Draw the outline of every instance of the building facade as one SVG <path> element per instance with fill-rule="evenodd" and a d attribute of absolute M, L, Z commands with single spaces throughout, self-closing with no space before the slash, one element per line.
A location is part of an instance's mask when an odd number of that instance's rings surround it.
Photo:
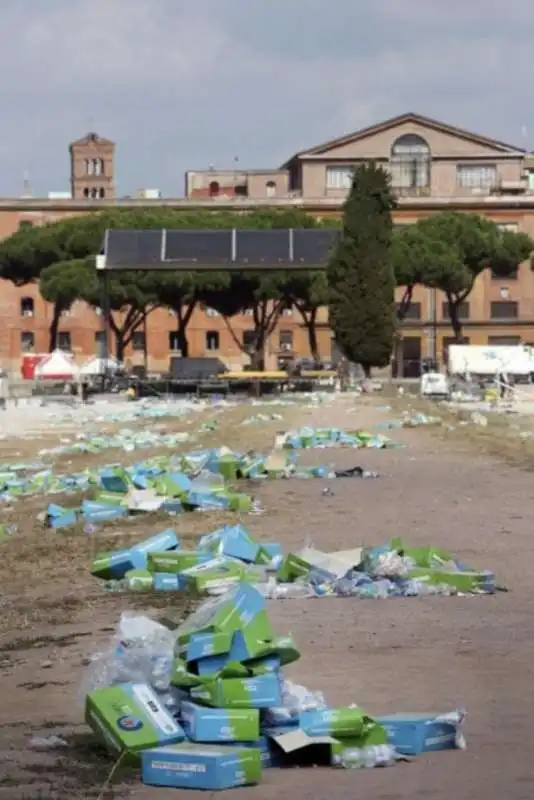
<path fill-rule="evenodd" d="M 165 199 L 153 191 L 126 198 L 116 198 L 114 168 L 115 144 L 92 133 L 70 145 L 72 198 L 25 198 L 0 200 L 0 236 L 8 236 L 24 225 L 37 225 L 102 208 L 171 207 L 210 210 L 299 207 L 319 218 L 338 217 L 350 186 L 353 168 L 362 162 L 373 160 L 389 171 L 398 201 L 395 223 L 402 226 L 447 209 L 479 214 L 510 230 L 520 230 L 534 236 L 534 156 L 522 149 L 415 114 L 406 114 L 343 137 L 300 151 L 275 170 L 190 171 L 186 175 L 185 198 Z M 534 342 L 534 276 L 528 264 L 522 264 L 515 275 L 503 280 L 487 272 L 479 278 L 462 311 L 464 337 L 472 344 Z M 0 293 L 0 309 L 6 323 L 0 332 L 0 361 L 11 369 L 18 369 L 22 353 L 46 351 L 51 311 L 34 286 L 17 289 L 7 282 Z M 452 336 L 444 297 L 418 286 L 402 331 L 405 374 L 415 371 L 421 357 L 444 354 Z M 247 313 L 233 320 L 233 335 L 222 319 L 209 309 L 197 309 L 191 319 L 189 334 L 191 355 L 219 355 L 235 367 L 248 361 L 236 341 L 242 342 L 251 336 L 252 319 Z M 176 324 L 169 311 L 159 310 L 150 315 L 145 331 L 136 332 L 128 355 L 133 365 L 142 362 L 148 349 L 150 369 L 165 369 L 177 345 Z M 79 303 L 61 321 L 59 344 L 82 357 L 93 354 L 98 349 L 100 320 L 94 311 Z M 267 363 L 272 366 L 280 355 L 309 355 L 306 330 L 297 310 L 282 316 L 268 346 Z M 319 314 L 319 348 L 324 359 L 331 355 L 331 342 L 326 309 Z"/>

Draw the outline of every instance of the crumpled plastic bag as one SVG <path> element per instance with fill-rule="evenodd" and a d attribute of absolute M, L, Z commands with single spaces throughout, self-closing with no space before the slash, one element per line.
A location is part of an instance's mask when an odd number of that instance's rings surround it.
<path fill-rule="evenodd" d="M 399 555 L 395 550 L 380 553 L 375 556 L 372 561 L 372 576 L 378 578 L 390 578 L 405 577 L 414 566 L 413 560 Z"/>
<path fill-rule="evenodd" d="M 157 622 L 134 612 L 123 612 L 109 649 L 95 654 L 81 681 L 80 692 L 80 701 L 84 703 L 86 695 L 94 690 L 126 682 L 149 683 L 156 691 L 164 692 L 169 690 L 173 659 L 174 635 L 169 629 Z"/>

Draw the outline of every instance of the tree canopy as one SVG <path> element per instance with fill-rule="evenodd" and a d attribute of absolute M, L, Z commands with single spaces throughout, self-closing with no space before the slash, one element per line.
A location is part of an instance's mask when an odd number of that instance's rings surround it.
<path fill-rule="evenodd" d="M 55 342 L 59 317 L 64 306 L 70 304 L 73 287 L 78 283 L 80 299 L 95 307 L 101 304 L 100 292 L 92 258 L 101 249 L 106 229 L 116 228 L 145 230 L 159 228 L 175 229 L 230 228 L 268 229 L 273 228 L 307 228 L 321 225 L 300 209 L 284 211 L 263 210 L 247 213 L 211 212 L 193 212 L 171 209 L 111 210 L 72 217 L 40 227 L 25 228 L 0 243 L 0 276 L 18 285 L 38 281 L 56 309 L 50 332 L 50 343 Z M 252 360 L 260 361 L 267 338 L 274 328 L 284 307 L 288 276 L 282 272 L 261 274 L 256 273 L 146 272 L 138 271 L 134 273 L 116 273 L 110 282 L 112 295 L 110 325 L 117 338 L 117 352 L 122 353 L 136 329 L 153 309 L 159 306 L 167 306 L 175 312 L 180 349 L 185 356 L 188 352 L 187 327 L 195 308 L 202 304 L 211 305 L 221 312 L 234 339 L 239 340 L 232 325 L 232 317 L 246 309 L 251 309 L 255 335 L 251 355 Z M 303 275 L 300 282 L 302 294 L 307 297 L 306 280 Z M 238 345 L 244 350 L 248 348 L 240 340 Z M 73 277 L 78 272 L 80 276 L 79 284 Z"/>
<path fill-rule="evenodd" d="M 520 263 L 526 260 L 534 249 L 534 241 L 525 233 L 502 230 L 493 222 L 477 215 L 454 212 L 443 212 L 396 231 L 392 245 L 392 255 L 397 285 L 404 287 L 404 295 L 399 310 L 399 319 L 403 318 L 409 306 L 415 285 L 420 284 L 442 291 L 445 295 L 455 337 L 459 339 L 462 335 L 460 308 L 470 294 L 478 277 L 486 270 L 490 269 L 496 274 L 506 278 L 516 271 Z"/>
<path fill-rule="evenodd" d="M 328 265 L 328 280 L 330 299 L 330 323 L 338 346 L 349 360 L 361 364 L 367 375 L 373 367 L 384 367 L 389 364 L 393 347 L 395 328 L 394 302 L 395 280 L 390 252 L 393 226 L 391 213 L 396 204 L 391 191 L 389 177 L 383 169 L 373 164 L 363 164 L 355 170 L 352 186 L 344 206 L 342 236 Z"/>

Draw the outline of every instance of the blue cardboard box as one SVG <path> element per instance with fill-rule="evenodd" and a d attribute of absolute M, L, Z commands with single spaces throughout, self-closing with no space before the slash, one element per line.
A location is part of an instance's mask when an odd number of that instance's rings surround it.
<path fill-rule="evenodd" d="M 203 685 L 191 687 L 190 692 L 192 698 L 202 704 L 215 707 L 242 709 L 248 708 L 263 709 L 281 705 L 281 698 L 280 681 L 278 675 L 274 673 L 268 673 L 257 677 L 247 678 L 220 678 L 210 681 L 205 679 Z"/>
<path fill-rule="evenodd" d="M 260 752 L 261 764 L 263 769 L 278 766 L 280 765 L 280 760 L 275 753 L 267 736 L 261 735 L 255 742 L 237 742 L 238 746 L 257 748 Z"/>
<path fill-rule="evenodd" d="M 388 736 L 388 741 L 400 754 L 411 756 L 427 752 L 454 749 L 461 747 L 464 740 L 460 730 L 462 717 L 460 713 L 454 712 L 450 714 L 397 713 L 375 718 L 378 723 L 384 727 Z"/>
<path fill-rule="evenodd" d="M 250 747 L 211 745 L 189 742 L 180 744 L 146 750 L 142 754 L 142 779 L 144 784 L 148 785 L 187 789 L 220 790 L 259 783 L 261 779 L 261 754 L 259 749 Z"/>
<path fill-rule="evenodd" d="M 147 569 L 147 554 L 150 552 L 162 552 L 172 550 L 178 548 L 180 543 L 174 530 L 168 529 L 149 538 L 135 545 L 131 548 L 132 563 L 136 569 Z"/>
<path fill-rule="evenodd" d="M 182 726 L 190 740 L 197 742 L 211 743 L 230 742 L 255 742 L 260 738 L 259 721 L 259 710 L 251 708 L 246 709 L 216 708 L 204 707 L 184 700 L 181 705 L 180 713 Z"/>
<path fill-rule="evenodd" d="M 153 573 L 153 589 L 156 591 L 179 591 L 182 587 L 180 584 L 180 578 L 179 574 L 173 573 Z"/>

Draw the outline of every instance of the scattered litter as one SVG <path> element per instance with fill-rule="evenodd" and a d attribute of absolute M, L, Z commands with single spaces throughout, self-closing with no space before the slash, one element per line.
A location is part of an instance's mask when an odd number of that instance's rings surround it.
<path fill-rule="evenodd" d="M 461 563 L 450 552 L 434 547 L 407 547 L 401 539 L 396 539 L 381 547 L 360 547 L 346 551 L 325 552 L 309 547 L 285 555 L 279 543 L 256 542 L 242 524 L 224 526 L 200 538 L 196 550 L 183 550 L 174 530 L 166 530 L 127 550 L 112 551 L 97 556 L 91 565 L 92 574 L 104 580 L 109 591 L 162 591 L 191 593 L 196 596 L 222 594 L 231 587 L 244 582 L 254 585 L 268 599 L 281 599 L 337 596 L 376 599 L 430 595 L 450 596 L 471 594 L 487 595 L 503 589 L 497 585 L 494 573 L 488 570 L 479 571 Z"/>
<path fill-rule="evenodd" d="M 273 631 L 264 595 L 248 583 L 239 583 L 220 596 L 206 601 L 177 626 L 169 620 L 156 621 L 133 614 L 123 614 L 115 636 L 107 652 L 96 655 L 82 684 L 86 721 L 100 742 L 116 758 L 126 756 L 141 764 L 141 779 L 145 785 L 214 791 L 261 783 L 263 769 L 293 766 L 330 766 L 340 768 L 388 767 L 426 751 L 465 748 L 464 711 L 439 714 L 394 713 L 376 718 L 354 704 L 332 709 L 323 694 L 284 679 L 283 668 L 301 657 L 291 635 L 279 636 Z"/>
<path fill-rule="evenodd" d="M 68 747 L 68 742 L 61 737 L 55 735 L 51 735 L 46 737 L 42 737 L 36 736 L 31 738 L 28 743 L 28 748 L 35 751 L 46 751 Z"/>

